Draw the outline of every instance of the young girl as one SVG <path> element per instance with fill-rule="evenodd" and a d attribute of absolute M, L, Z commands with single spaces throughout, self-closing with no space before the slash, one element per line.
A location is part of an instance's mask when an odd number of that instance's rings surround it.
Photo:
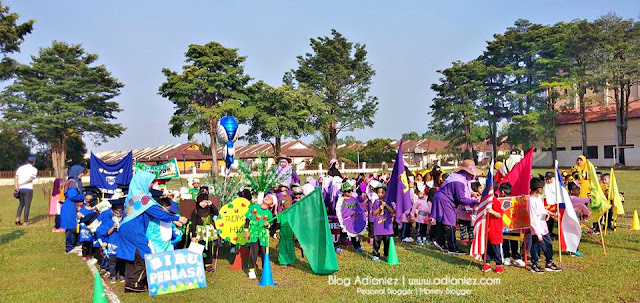
<path fill-rule="evenodd" d="M 65 231 L 61 228 L 60 221 L 60 211 L 61 203 L 65 201 L 63 198 L 61 202 L 60 195 L 62 190 L 63 184 L 63 180 L 59 178 L 56 178 L 53 183 L 49 206 L 49 216 L 55 216 L 54 227 L 51 232 L 58 232 Z"/>
<path fill-rule="evenodd" d="M 191 216 L 191 241 L 196 242 L 205 246 L 203 262 L 204 261 L 206 272 L 213 272 L 214 270 L 212 263 L 213 259 L 212 252 L 213 241 L 217 238 L 217 233 L 213 224 L 212 216 L 216 216 L 219 214 L 217 209 L 209 199 L 208 194 L 198 194 L 196 207 Z"/>
<path fill-rule="evenodd" d="M 417 199 L 412 210 L 414 214 L 415 218 L 415 222 L 417 223 L 418 235 L 416 243 L 418 245 L 426 245 L 430 242 L 427 239 L 427 232 L 431 223 L 431 202 L 427 198 L 424 191 L 417 190 Z"/>
<path fill-rule="evenodd" d="M 379 250 L 382 242 L 384 242 L 384 257 L 388 257 L 389 247 L 389 242 L 391 237 L 394 233 L 393 226 L 393 219 L 395 212 L 395 204 L 392 202 L 388 204 L 384 199 L 386 192 L 386 185 L 380 183 L 376 189 L 378 198 L 373 205 L 373 215 L 374 219 L 373 226 L 374 241 L 373 246 L 373 261 L 377 262 L 381 262 Z"/>
<path fill-rule="evenodd" d="M 89 224 L 96 219 L 96 214 L 93 208 L 89 202 L 85 201 L 84 205 L 80 209 L 78 212 L 78 218 L 80 221 L 80 227 L 79 240 L 82 246 L 82 262 L 84 263 L 90 260 L 93 254 L 93 247 L 94 237 L 93 235 L 87 226 Z M 90 261 L 93 262 L 93 260 Z"/>
<path fill-rule="evenodd" d="M 411 209 L 403 213 L 401 217 L 402 227 L 402 233 L 401 237 L 403 242 L 411 243 L 415 240 L 411 237 L 410 238 L 411 232 L 411 225 L 414 220 L 413 211 Z M 411 196 L 411 201 L 414 206 L 417 199 L 415 192 L 415 184 L 413 181 L 409 181 L 408 185 Z M 413 179 L 412 175 L 409 179 Z"/>
<path fill-rule="evenodd" d="M 77 213 L 81 205 L 85 198 L 81 179 L 84 174 L 84 167 L 77 165 L 73 165 L 69 170 L 69 178 L 64 187 L 65 191 L 64 195 L 66 199 L 64 203 L 62 204 L 60 213 L 61 223 L 61 228 L 65 229 L 65 252 L 70 253 L 73 249 L 75 253 L 75 248 L 78 243 L 78 233 L 77 229 L 78 225 L 77 220 Z M 89 199 L 93 198 L 89 194 Z"/>

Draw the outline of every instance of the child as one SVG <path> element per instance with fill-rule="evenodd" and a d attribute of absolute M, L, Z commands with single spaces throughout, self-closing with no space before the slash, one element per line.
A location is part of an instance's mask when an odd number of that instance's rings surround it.
<path fill-rule="evenodd" d="M 544 191 L 545 180 L 538 178 L 532 178 L 530 182 L 530 197 L 527 203 L 527 207 L 530 218 L 530 230 L 532 234 L 531 259 L 532 263 L 530 271 L 533 273 L 545 273 L 538 265 L 539 255 L 540 248 L 544 253 L 546 261 L 545 271 L 561 271 L 561 268 L 555 265 L 552 260 L 553 256 L 552 245 L 551 239 L 547 228 L 546 221 L 549 217 L 555 215 L 547 211 L 542 200 L 542 195 Z"/>
<path fill-rule="evenodd" d="M 473 207 L 469 206 L 460 204 L 457 209 L 457 222 L 459 226 L 460 234 L 460 244 L 464 246 L 468 246 L 470 241 L 474 238 L 474 232 L 472 222 Z M 480 182 L 472 182 L 471 185 L 471 190 L 475 193 L 479 193 L 480 187 Z"/>
<path fill-rule="evenodd" d="M 525 264 L 518 250 L 518 241 L 514 240 L 504 239 L 502 245 L 504 265 L 508 266 L 512 266 L 512 259 L 515 266 L 521 267 L 525 267 Z M 511 195 L 512 187 L 510 183 L 506 182 L 499 185 L 499 197 L 506 197 Z M 506 233 L 506 235 L 511 236 L 519 236 L 519 233 Z"/>
<path fill-rule="evenodd" d="M 61 232 L 65 230 L 60 227 L 60 208 L 61 204 L 65 199 L 61 199 L 61 194 L 63 190 L 63 180 L 60 178 L 56 178 L 53 183 L 49 206 L 49 216 L 55 216 L 54 227 L 51 232 Z"/>
<path fill-rule="evenodd" d="M 256 268 L 258 254 L 260 254 L 264 257 L 268 243 L 270 223 L 268 222 L 274 217 L 270 209 L 275 202 L 275 195 L 266 195 L 261 205 L 255 204 L 250 205 L 248 210 L 245 215 L 246 218 L 244 231 L 245 237 L 250 243 L 250 256 L 249 279 L 256 279 L 255 267 Z"/>
<path fill-rule="evenodd" d="M 65 184 L 65 193 L 64 191 L 65 200 L 61 207 L 60 213 L 61 223 L 61 228 L 65 229 L 65 253 L 76 252 L 76 246 L 78 242 L 78 232 L 77 213 L 86 197 L 83 191 L 82 183 L 81 179 L 84 174 L 84 167 L 78 165 L 74 165 L 69 170 L 69 178 Z M 88 195 L 88 200 L 92 199 L 91 195 Z"/>
<path fill-rule="evenodd" d="M 112 206 L 112 210 L 113 216 L 108 220 L 103 221 L 98 231 L 100 238 L 102 242 L 101 246 L 105 249 L 108 260 L 108 270 L 111 283 L 116 283 L 116 279 L 119 275 L 121 283 L 125 281 L 125 276 L 124 272 L 125 264 L 124 260 L 116 258 L 117 250 L 119 240 L 118 229 L 122 219 L 124 204 L 124 200 L 120 200 L 122 204 L 118 204 L 114 203 Z"/>
<path fill-rule="evenodd" d="M 342 227 L 341 239 L 349 236 L 350 241 L 356 251 L 362 254 L 363 250 L 361 247 L 359 234 L 354 233 L 360 231 L 348 230 L 346 226 L 343 224 L 344 220 L 357 216 L 364 216 L 365 214 L 358 199 L 357 199 L 352 196 L 353 188 L 351 184 L 345 181 L 341 186 L 342 197 L 339 198 L 336 207 Z M 339 247 L 336 252 L 342 252 Z"/>
<path fill-rule="evenodd" d="M 380 255 L 379 250 L 382 242 L 384 242 L 384 257 L 388 257 L 390 237 L 394 234 L 393 227 L 393 219 L 395 212 L 395 205 L 392 201 L 389 205 L 384 199 L 386 192 L 386 185 L 382 184 L 379 184 L 376 190 L 378 198 L 373 205 L 373 215 L 374 219 L 373 226 L 374 241 L 373 246 L 373 261 L 380 262 Z"/>
<path fill-rule="evenodd" d="M 431 202 L 427 198 L 424 191 L 420 191 L 418 187 L 417 192 L 417 199 L 413 207 L 413 211 L 417 225 L 418 233 L 416 244 L 419 245 L 428 245 L 427 232 L 432 219 L 431 218 Z"/>
<path fill-rule="evenodd" d="M 488 229 L 488 237 L 489 242 L 487 246 L 487 262 L 483 268 L 483 272 L 487 272 L 491 270 L 490 262 L 494 261 L 496 265 L 495 269 L 496 273 L 503 273 L 501 246 L 503 241 L 502 232 L 503 223 L 502 220 L 503 213 L 502 206 L 497 199 L 494 197 L 491 207 L 486 209 L 486 217 Z"/>
<path fill-rule="evenodd" d="M 84 204 L 79 210 L 77 215 L 80 222 L 80 227 L 79 240 L 82 246 L 82 257 L 81 261 L 84 263 L 89 262 L 94 264 L 95 260 L 90 260 L 93 254 L 93 245 L 94 239 L 93 235 L 87 226 L 97 219 L 97 215 L 89 202 L 86 198 Z"/>
<path fill-rule="evenodd" d="M 580 198 L 579 196 L 581 191 L 579 186 L 576 183 L 572 182 L 567 185 L 570 196 L 571 202 L 576 212 L 581 214 L 582 219 L 586 221 L 591 213 L 591 211 L 587 205 L 590 201 L 590 198 Z"/>
<path fill-rule="evenodd" d="M 213 242 L 217 237 L 217 233 L 213 224 L 212 216 L 216 216 L 219 214 L 217 209 L 209 199 L 208 194 L 202 193 L 198 195 L 196 207 L 191 216 L 191 241 L 204 245 L 204 257 L 205 271 L 210 272 L 214 271 L 212 264 L 213 260 L 212 251 Z"/>
<path fill-rule="evenodd" d="M 173 243 L 179 241 L 182 236 L 182 232 L 171 222 L 165 222 L 155 219 L 151 219 L 147 228 L 147 237 L 149 240 L 152 253 L 156 253 L 168 251 L 172 251 L 174 248 Z M 171 213 L 172 204 L 170 198 L 162 197 L 156 201 L 166 210 Z"/>
<path fill-rule="evenodd" d="M 411 225 L 414 220 L 413 212 L 411 210 L 407 210 L 406 212 L 401 215 L 401 219 L 402 225 L 401 234 L 402 242 L 412 243 L 414 240 L 411 236 L 410 238 L 411 232 Z M 415 184 L 413 181 L 409 181 L 408 186 L 409 184 L 409 189 L 411 196 L 411 201 L 414 205 L 417 198 L 415 191 Z M 409 179 L 413 179 L 412 175 Z"/>

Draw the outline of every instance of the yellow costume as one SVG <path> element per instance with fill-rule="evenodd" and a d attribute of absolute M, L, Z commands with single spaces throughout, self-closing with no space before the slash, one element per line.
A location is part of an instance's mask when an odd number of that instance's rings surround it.
<path fill-rule="evenodd" d="M 590 191 L 591 184 L 588 178 L 588 165 L 587 160 L 585 156 L 582 155 L 577 158 L 582 160 L 582 165 L 574 164 L 574 168 L 578 173 L 579 176 L 577 180 L 579 184 L 580 188 L 580 192 L 579 197 L 583 198 L 587 198 Z"/>

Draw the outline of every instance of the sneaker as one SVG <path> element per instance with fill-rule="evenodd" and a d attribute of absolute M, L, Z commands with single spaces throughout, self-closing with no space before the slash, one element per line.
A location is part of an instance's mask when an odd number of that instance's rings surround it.
<path fill-rule="evenodd" d="M 521 259 L 515 259 L 514 262 L 515 266 L 523 268 L 525 267 L 525 264 L 523 260 Z"/>
<path fill-rule="evenodd" d="M 538 265 L 537 264 L 533 264 L 531 267 L 530 271 L 533 273 L 540 274 L 544 273 L 544 270 L 540 269 Z"/>
<path fill-rule="evenodd" d="M 50 231 L 54 232 L 58 232 L 56 228 L 52 228 L 52 230 Z"/>
<path fill-rule="evenodd" d="M 456 250 L 458 251 L 448 251 L 448 254 L 455 255 L 462 255 L 467 253 L 461 250 Z"/>
<path fill-rule="evenodd" d="M 360 246 L 356 251 L 359 253 L 363 253 L 363 250 Z"/>
<path fill-rule="evenodd" d="M 235 254 L 236 252 L 236 247 L 234 246 L 235 247 L 231 247 L 230 252 L 230 254 Z"/>
<path fill-rule="evenodd" d="M 125 282 L 125 278 L 126 280 L 125 276 L 120 276 L 119 282 L 120 280 L 121 283 Z"/>
<path fill-rule="evenodd" d="M 336 254 L 341 254 L 342 250 L 341 248 L 336 248 Z"/>
<path fill-rule="evenodd" d="M 375 262 L 381 262 L 380 258 L 376 256 L 375 256 L 371 259 Z"/>
<path fill-rule="evenodd" d="M 409 242 L 413 242 L 416 240 L 412 237 L 407 237 L 409 238 Z"/>
<path fill-rule="evenodd" d="M 116 277 L 115 276 L 110 278 L 110 282 L 111 284 L 115 284 L 116 282 Z"/>
<path fill-rule="evenodd" d="M 423 240 L 419 239 L 416 241 L 416 245 L 422 245 L 422 241 Z"/>
<path fill-rule="evenodd" d="M 71 251 L 70 249 L 70 253 L 81 253 L 82 251 L 82 247 L 80 246 L 75 246 Z"/>
<path fill-rule="evenodd" d="M 573 253 L 574 256 L 579 257 L 584 257 L 584 256 L 580 251 L 576 251 L 574 255 Z"/>
<path fill-rule="evenodd" d="M 445 249 L 440 246 L 437 242 L 438 241 L 434 241 L 433 244 L 437 249 L 443 252 L 446 251 Z"/>
<path fill-rule="evenodd" d="M 215 272 L 215 270 L 214 266 L 210 265 L 206 266 L 205 267 L 205 272 L 207 272 L 211 273 Z"/>
<path fill-rule="evenodd" d="M 86 263 L 87 261 L 87 257 L 82 257 L 81 261 L 82 263 Z"/>
<path fill-rule="evenodd" d="M 409 237 L 407 237 L 403 239 L 402 242 L 408 243 L 411 242 Z"/>
<path fill-rule="evenodd" d="M 545 266 L 545 270 L 548 271 L 553 272 L 557 272 L 562 271 L 562 269 L 553 263 L 550 263 Z"/>
<path fill-rule="evenodd" d="M 493 269 L 492 268 L 489 264 L 485 264 L 482 269 L 483 274 L 484 273 L 489 272 Z"/>
<path fill-rule="evenodd" d="M 468 241 L 466 240 L 461 240 L 460 242 L 462 246 L 468 246 Z"/>
<path fill-rule="evenodd" d="M 497 272 L 495 273 L 502 274 L 503 272 L 503 266 L 499 265 L 496 265 L 495 271 Z"/>
<path fill-rule="evenodd" d="M 94 258 L 92 258 L 88 260 L 87 263 L 87 264 L 91 265 L 95 265 L 97 262 L 98 261 Z"/>
<path fill-rule="evenodd" d="M 510 258 L 505 258 L 503 261 L 504 266 L 510 266 L 512 265 L 511 260 Z"/>
<path fill-rule="evenodd" d="M 250 280 L 254 280 L 257 279 L 256 274 L 254 270 L 250 270 L 248 274 L 248 276 Z"/>

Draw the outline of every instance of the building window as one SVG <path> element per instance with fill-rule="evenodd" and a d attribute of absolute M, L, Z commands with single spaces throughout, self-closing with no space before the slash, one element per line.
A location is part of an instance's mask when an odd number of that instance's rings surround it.
<path fill-rule="evenodd" d="M 566 151 L 566 147 L 557 147 L 557 151 Z"/>
<path fill-rule="evenodd" d="M 598 147 L 596 146 L 587 146 L 587 148 L 586 157 L 589 159 L 598 159 Z"/>
<path fill-rule="evenodd" d="M 195 162 L 194 164 L 196 168 L 196 169 L 200 169 L 200 164 L 202 163 L 198 162 Z"/>
<path fill-rule="evenodd" d="M 605 145 L 604 148 L 604 158 L 607 159 L 612 159 L 616 156 L 614 156 L 615 145 Z"/>
<path fill-rule="evenodd" d="M 575 146 L 571 147 L 571 150 L 582 150 L 582 147 L 580 146 Z"/>
<path fill-rule="evenodd" d="M 556 151 L 564 151 L 567 149 L 564 147 L 556 147 Z M 548 148 L 544 148 L 541 150 L 546 151 L 552 151 L 552 148 L 550 147 Z"/>

